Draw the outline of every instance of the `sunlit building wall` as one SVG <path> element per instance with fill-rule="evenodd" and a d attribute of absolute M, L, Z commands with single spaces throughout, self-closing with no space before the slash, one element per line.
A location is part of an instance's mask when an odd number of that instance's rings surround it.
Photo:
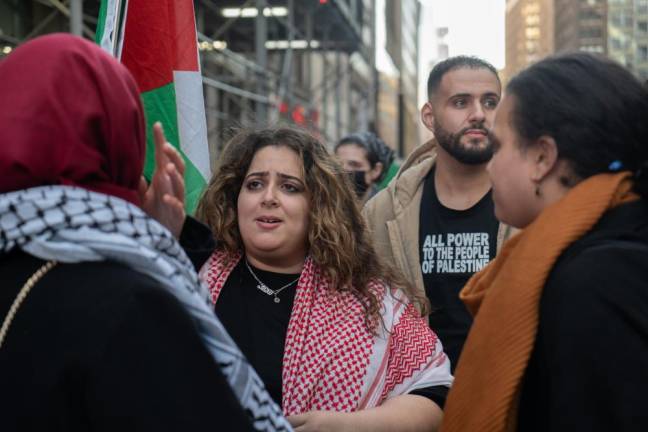
<path fill-rule="evenodd" d="M 403 157 L 410 153 L 419 143 L 419 112 L 418 89 L 419 77 L 418 73 L 419 55 L 419 39 L 421 8 L 419 0 L 390 0 L 385 3 L 386 35 L 386 49 L 399 73 L 398 98 L 399 113 L 398 132 L 398 154 Z"/>
<path fill-rule="evenodd" d="M 581 51 L 604 54 L 622 64 L 639 77 L 644 80 L 648 79 L 648 0 L 555 0 L 555 52 Z"/>
<path fill-rule="evenodd" d="M 393 76 L 383 72 L 379 72 L 379 78 L 378 113 L 376 128 L 378 134 L 389 147 L 395 150 L 398 150 L 398 140 L 399 136 L 398 129 L 398 111 L 399 107 L 398 102 L 398 77 Z"/>
<path fill-rule="evenodd" d="M 607 0 L 555 0 L 555 48 L 556 52 L 582 51 L 603 54 L 607 54 Z"/>
<path fill-rule="evenodd" d="M 506 4 L 505 31 L 505 50 L 506 64 L 504 75 L 510 78 L 525 67 L 539 60 L 554 51 L 554 0 L 507 0 Z"/>
<path fill-rule="evenodd" d="M 648 79 L 648 0 L 608 0 L 608 55 L 625 66 L 642 80 Z"/>
<path fill-rule="evenodd" d="M 635 73 L 644 81 L 648 80 L 648 0 L 636 0 L 635 3 L 636 22 L 635 33 L 635 37 L 637 45 L 637 54 L 636 69 Z"/>

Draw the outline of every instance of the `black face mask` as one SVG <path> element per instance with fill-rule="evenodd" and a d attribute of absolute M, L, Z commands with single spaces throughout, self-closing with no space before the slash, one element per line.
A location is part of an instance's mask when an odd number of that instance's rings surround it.
<path fill-rule="evenodd" d="M 354 189 L 358 198 L 362 198 L 369 187 L 365 179 L 366 171 L 348 171 L 347 173 L 354 187 Z"/>

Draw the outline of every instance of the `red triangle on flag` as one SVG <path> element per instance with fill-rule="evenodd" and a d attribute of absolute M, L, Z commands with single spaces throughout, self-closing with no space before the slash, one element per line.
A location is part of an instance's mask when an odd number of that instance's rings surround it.
<path fill-rule="evenodd" d="M 199 71 L 197 42 L 193 4 L 193 0 L 130 0 L 128 4 L 121 57 L 122 61 L 135 77 L 141 92 L 146 92 L 173 82 L 173 71 Z"/>

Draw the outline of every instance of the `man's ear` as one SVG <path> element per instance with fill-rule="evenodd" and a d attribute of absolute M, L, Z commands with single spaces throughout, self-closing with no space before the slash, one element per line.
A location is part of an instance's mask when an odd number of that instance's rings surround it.
<path fill-rule="evenodd" d="M 527 150 L 529 152 L 527 156 L 530 157 L 533 165 L 532 176 L 532 180 L 536 182 L 541 182 L 551 171 L 555 169 L 558 161 L 558 152 L 557 145 L 553 137 L 547 135 L 543 135 L 536 140 L 534 144 L 530 146 Z"/>
<path fill-rule="evenodd" d="M 421 118 L 422 122 L 426 127 L 426 128 L 432 132 L 434 132 L 434 112 L 431 101 L 427 101 L 421 109 Z"/>
<path fill-rule="evenodd" d="M 383 166 L 382 162 L 376 162 L 376 163 L 373 168 L 369 171 L 370 177 L 372 182 L 375 182 L 377 178 L 379 178 L 383 170 Z"/>

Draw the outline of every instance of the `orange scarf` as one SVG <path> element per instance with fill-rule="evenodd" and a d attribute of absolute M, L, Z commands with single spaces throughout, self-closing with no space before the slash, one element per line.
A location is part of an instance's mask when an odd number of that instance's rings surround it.
<path fill-rule="evenodd" d="M 607 210 L 621 203 L 637 199 L 631 191 L 632 183 L 628 172 L 614 174 L 602 174 L 591 177 L 580 183 L 558 202 L 546 208 L 534 222 L 506 243 L 496 258 L 485 268 L 471 278 L 459 295 L 475 318 L 455 373 L 455 381 L 446 403 L 442 428 L 442 432 L 491 431 L 515 431 L 517 416 L 517 403 L 523 376 L 529 360 L 537 332 L 540 296 L 546 281 L 556 261 L 564 250 L 590 230 Z"/>

